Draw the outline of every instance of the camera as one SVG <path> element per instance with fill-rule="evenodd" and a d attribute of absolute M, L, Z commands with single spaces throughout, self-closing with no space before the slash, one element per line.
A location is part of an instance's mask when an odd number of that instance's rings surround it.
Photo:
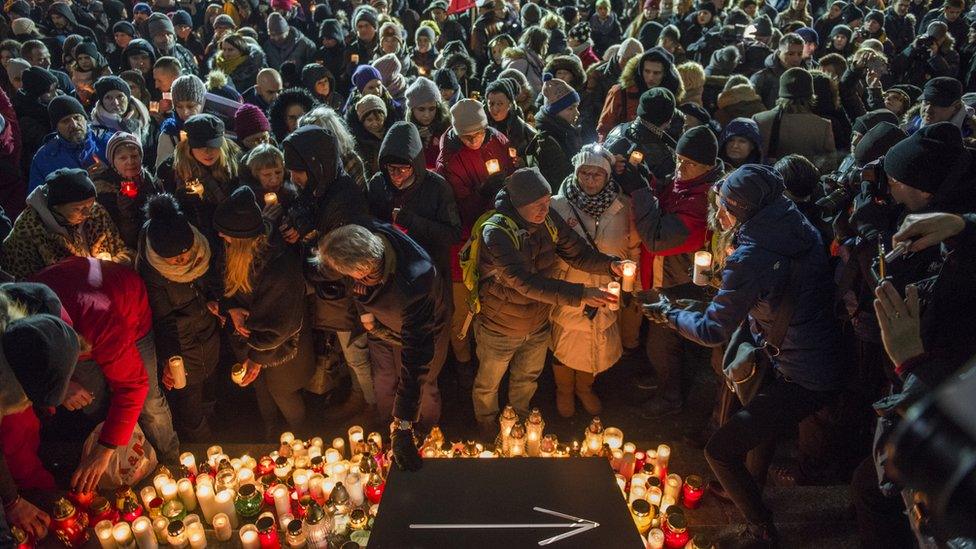
<path fill-rule="evenodd" d="M 826 195 L 815 202 L 825 217 L 831 217 L 848 208 L 858 194 L 865 193 L 877 200 L 884 202 L 889 202 L 890 193 L 887 177 L 883 170 L 883 156 L 878 159 L 867 164 L 861 168 L 853 166 L 846 172 L 837 177 L 825 176 L 824 187 L 830 191 Z"/>
<path fill-rule="evenodd" d="M 315 219 L 312 208 L 305 200 L 299 199 L 290 204 L 284 214 L 284 222 L 287 226 L 296 230 L 302 238 L 314 229 Z"/>

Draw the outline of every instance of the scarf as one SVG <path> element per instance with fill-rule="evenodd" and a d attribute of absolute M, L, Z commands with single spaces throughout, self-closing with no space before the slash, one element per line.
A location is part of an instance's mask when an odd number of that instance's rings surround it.
<path fill-rule="evenodd" d="M 566 188 L 566 196 L 571 204 L 591 217 L 598 220 L 603 214 L 613 203 L 616 199 L 620 190 L 618 184 L 611 179 L 607 183 L 601 191 L 594 195 L 587 195 L 579 186 L 578 181 L 575 176 Z"/>
<path fill-rule="evenodd" d="M 196 228 L 191 225 L 194 235 L 194 242 L 190 250 L 191 254 L 189 263 L 185 265 L 170 265 L 154 251 L 147 237 L 145 241 L 146 258 L 152 267 L 158 271 L 167 280 L 178 283 L 190 283 L 200 278 L 208 271 L 211 254 L 209 242 Z"/>
<path fill-rule="evenodd" d="M 148 112 L 143 117 L 140 109 L 141 104 L 131 103 L 139 100 L 129 96 L 130 105 L 124 116 L 106 111 L 99 100 L 92 112 L 92 122 L 117 131 L 123 131 L 134 134 L 138 137 L 143 138 L 147 128 Z"/>
<path fill-rule="evenodd" d="M 589 48 L 593 46 L 592 40 L 588 40 L 583 42 L 577 46 L 571 48 L 573 54 L 579 56 Z"/>
<path fill-rule="evenodd" d="M 225 60 L 222 54 L 218 54 L 215 60 L 216 67 L 230 77 L 238 67 L 247 60 L 248 56 L 247 54 L 243 54 L 232 60 Z"/>

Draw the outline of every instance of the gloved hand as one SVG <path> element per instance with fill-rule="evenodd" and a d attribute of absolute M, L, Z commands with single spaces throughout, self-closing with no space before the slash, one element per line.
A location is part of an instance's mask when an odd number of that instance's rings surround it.
<path fill-rule="evenodd" d="M 395 463 L 400 470 L 413 471 L 419 470 L 422 466 L 422 459 L 413 438 L 413 431 L 408 429 L 394 429 L 391 434 L 391 438 L 393 457 Z"/>
<path fill-rule="evenodd" d="M 670 300 L 662 294 L 657 302 L 642 304 L 641 306 L 643 314 L 652 321 L 659 324 L 669 324 L 667 314 L 672 310 L 673 306 Z"/>

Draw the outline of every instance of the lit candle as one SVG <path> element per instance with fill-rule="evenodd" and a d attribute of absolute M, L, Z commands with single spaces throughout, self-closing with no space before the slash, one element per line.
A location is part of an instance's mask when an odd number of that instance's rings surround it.
<path fill-rule="evenodd" d="M 625 261 L 622 265 L 622 290 L 625 292 L 634 292 L 634 283 L 636 276 L 637 264 L 631 261 Z"/>
<path fill-rule="evenodd" d="M 278 195 L 274 192 L 268 192 L 264 194 L 264 203 L 266 207 L 274 206 L 278 204 Z"/>
<path fill-rule="evenodd" d="M 213 458 L 222 454 L 223 452 L 222 447 L 218 445 L 212 445 L 207 449 L 206 454 L 209 462 L 212 467 L 216 467 L 218 464 Z"/>
<path fill-rule="evenodd" d="M 123 521 L 116 524 L 111 528 L 112 536 L 119 549 L 135 549 L 136 544 L 131 527 L 128 523 Z"/>
<path fill-rule="evenodd" d="M 278 485 L 273 488 L 274 504 L 276 513 L 280 516 L 291 512 L 291 507 L 290 496 L 288 488 L 286 485 Z"/>
<path fill-rule="evenodd" d="M 212 523 L 215 533 L 216 540 L 224 542 L 229 541 L 232 535 L 232 531 L 230 521 L 227 515 L 223 513 L 218 513 L 213 518 Z"/>
<path fill-rule="evenodd" d="M 711 253 L 707 251 L 696 251 L 694 257 L 693 284 L 700 286 L 707 286 L 709 278 L 708 273 L 711 267 L 712 257 Z"/>
<path fill-rule="evenodd" d="M 154 532 L 152 522 L 148 517 L 142 516 L 133 521 L 131 527 L 139 549 L 158 549 L 158 542 Z"/>
<path fill-rule="evenodd" d="M 358 64 L 360 59 L 359 55 L 355 53 L 354 53 L 350 55 L 350 60 L 352 64 Z"/>
<path fill-rule="evenodd" d="M 655 474 L 663 480 L 666 477 L 669 464 L 671 450 L 669 446 L 665 444 L 660 444 L 657 450 L 657 459 L 655 465 Z"/>
<path fill-rule="evenodd" d="M 682 484 L 682 480 L 680 475 L 672 473 L 667 476 L 663 491 L 663 495 L 664 499 L 670 499 L 674 502 L 678 501 L 679 494 Z"/>
<path fill-rule="evenodd" d="M 240 529 L 239 535 L 243 549 L 260 549 L 260 543 L 257 528 L 252 524 L 247 524 Z"/>
<path fill-rule="evenodd" d="M 647 547 L 649 549 L 664 549 L 664 534 L 662 530 L 658 528 L 654 528 L 649 531 L 647 539 L 648 544 Z"/>
<path fill-rule="evenodd" d="M 629 156 L 629 163 L 635 166 L 641 163 L 644 158 L 644 154 L 637 150 L 633 150 Z"/>
<path fill-rule="evenodd" d="M 180 521 L 174 521 L 169 523 L 167 530 L 167 543 L 175 549 L 181 549 L 187 546 L 187 539 L 185 525 Z"/>
<path fill-rule="evenodd" d="M 630 488 L 629 499 L 631 503 L 638 499 L 645 499 L 647 491 L 646 486 L 632 484 Z"/>
<path fill-rule="evenodd" d="M 668 496 L 664 496 L 661 500 L 661 504 L 660 507 L 662 514 L 666 513 L 669 507 L 673 506 L 676 502 L 674 498 Z"/>
<path fill-rule="evenodd" d="M 162 489 L 165 484 L 169 482 L 170 478 L 169 474 L 161 473 L 156 475 L 153 479 L 153 485 L 157 494 L 161 493 Z"/>
<path fill-rule="evenodd" d="M 238 525 L 238 520 L 236 511 L 234 507 L 234 502 L 235 492 L 230 489 L 224 489 L 215 495 L 214 502 L 216 512 L 226 514 L 230 520 L 232 527 L 236 528 Z"/>
<path fill-rule="evenodd" d="M 204 518 L 208 522 L 212 522 L 215 516 L 219 511 L 215 502 L 215 496 L 213 486 L 207 483 L 197 483 L 196 496 L 199 506 Z"/>
<path fill-rule="evenodd" d="M 489 175 L 493 175 L 500 172 L 500 165 L 498 159 L 490 159 L 485 162 L 485 166 L 487 171 Z"/>
<path fill-rule="evenodd" d="M 611 450 L 616 450 L 622 448 L 624 435 L 620 429 L 615 427 L 608 427 L 604 429 L 603 439 L 603 443 L 608 445 Z"/>
<path fill-rule="evenodd" d="M 350 456 L 359 453 L 359 448 L 363 441 L 364 437 L 364 430 L 362 426 L 354 425 L 348 429 L 348 436 Z"/>
<path fill-rule="evenodd" d="M 525 427 L 526 431 L 526 448 L 528 456 L 533 457 L 539 457 L 541 452 L 541 443 L 545 424 L 539 409 L 533 409 L 530 413 L 526 421 Z"/>
<path fill-rule="evenodd" d="M 309 488 L 308 484 L 309 480 L 309 473 L 305 470 L 301 469 L 295 471 L 292 476 L 293 482 L 299 496 L 304 495 L 308 492 Z"/>
<path fill-rule="evenodd" d="M 338 437 L 332 440 L 332 448 L 339 452 L 340 459 L 344 455 L 345 447 L 345 441 L 342 437 Z"/>
<path fill-rule="evenodd" d="M 183 452 L 179 458 L 181 465 L 185 466 L 194 476 L 198 473 L 195 457 L 192 452 Z"/>
<path fill-rule="evenodd" d="M 170 375 L 173 381 L 173 389 L 181 389 L 185 388 L 187 383 L 186 374 L 183 358 L 177 355 L 169 358 L 167 364 Z"/>
<path fill-rule="evenodd" d="M 349 494 L 350 500 L 354 506 L 358 506 L 362 504 L 365 498 L 364 494 L 364 490 L 362 482 L 362 476 L 357 473 L 351 473 L 346 476 L 343 482 Z"/>
<path fill-rule="evenodd" d="M 207 546 L 206 534 L 203 525 L 198 522 L 186 526 L 189 545 L 191 549 L 205 549 Z"/>
<path fill-rule="evenodd" d="M 291 442 L 291 451 L 293 456 L 296 461 L 307 458 L 307 450 L 305 447 L 303 442 L 299 440 Z"/>
<path fill-rule="evenodd" d="M 513 159 L 517 158 L 517 149 L 513 147 L 509 147 L 508 152 L 509 152 L 509 156 Z"/>
<path fill-rule="evenodd" d="M 148 508 L 150 503 L 153 499 L 157 497 L 157 492 L 153 486 L 144 486 L 140 491 L 140 497 L 144 506 Z"/>
<path fill-rule="evenodd" d="M 615 311 L 619 309 L 619 300 L 621 289 L 621 284 L 615 281 L 610 281 L 607 286 L 607 292 L 614 295 L 617 299 L 617 301 L 613 302 L 608 305 L 608 310 Z"/>
<path fill-rule="evenodd" d="M 661 488 L 655 486 L 651 486 L 647 488 L 646 495 L 646 499 L 653 505 L 660 507 L 662 502 L 662 493 Z"/>
<path fill-rule="evenodd" d="M 615 474 L 615 479 L 621 492 L 626 500 L 627 495 L 626 490 L 626 480 L 623 476 L 619 474 Z"/>
<path fill-rule="evenodd" d="M 702 498 L 704 494 L 703 481 L 701 477 L 697 475 L 689 475 L 685 480 L 682 490 L 682 502 L 684 506 L 689 509 L 695 509 L 699 507 Z"/>
<path fill-rule="evenodd" d="M 252 484 L 255 482 L 255 478 L 253 469 L 247 468 L 241 468 L 237 473 L 238 485 L 240 486 L 246 484 Z"/>
<path fill-rule="evenodd" d="M 184 478 L 179 480 L 177 483 L 177 488 L 179 496 L 188 512 L 195 510 L 197 506 L 197 500 L 195 496 L 192 483 L 189 479 Z"/>
<path fill-rule="evenodd" d="M 158 543 L 167 543 L 167 532 L 169 521 L 164 517 L 159 517 L 153 520 L 152 525 L 153 531 Z"/>
<path fill-rule="evenodd" d="M 204 186 L 199 179 L 194 179 L 186 182 L 185 189 L 188 194 L 198 195 L 198 196 L 202 197 L 204 193 Z"/>
<path fill-rule="evenodd" d="M 171 479 L 167 481 L 167 483 L 162 486 L 162 490 L 160 491 L 160 495 L 164 501 L 170 501 L 177 498 L 178 490 L 178 486 L 176 482 Z"/>
<path fill-rule="evenodd" d="M 186 131 L 185 130 L 181 130 L 179 134 L 180 138 L 180 141 L 184 141 L 187 140 L 188 135 Z"/>
<path fill-rule="evenodd" d="M 325 481 L 325 477 L 322 475 L 317 473 L 310 476 L 308 480 L 308 485 L 309 493 L 312 497 L 312 498 L 318 502 L 324 501 L 323 485 Z"/>
<path fill-rule="evenodd" d="M 231 378 L 234 383 L 240 386 L 242 385 L 247 372 L 246 366 L 242 363 L 235 363 L 231 370 Z"/>
<path fill-rule="evenodd" d="M 113 534 L 113 525 L 111 521 L 107 520 L 103 520 L 95 524 L 94 529 L 95 532 L 102 549 L 116 549 L 116 543 Z"/>

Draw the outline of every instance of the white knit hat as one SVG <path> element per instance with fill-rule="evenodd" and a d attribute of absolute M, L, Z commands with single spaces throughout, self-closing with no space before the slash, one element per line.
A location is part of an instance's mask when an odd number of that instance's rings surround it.
<path fill-rule="evenodd" d="M 601 145 L 595 143 L 584 146 L 573 158 L 573 164 L 576 170 L 584 166 L 592 166 L 597 167 L 605 171 L 609 177 L 612 173 L 611 168 L 613 161 L 613 157 L 609 151 Z"/>
<path fill-rule="evenodd" d="M 634 38 L 628 38 L 622 42 L 617 53 L 619 59 L 623 62 L 625 62 L 632 58 L 640 55 L 644 53 L 644 48 L 640 41 Z"/>

